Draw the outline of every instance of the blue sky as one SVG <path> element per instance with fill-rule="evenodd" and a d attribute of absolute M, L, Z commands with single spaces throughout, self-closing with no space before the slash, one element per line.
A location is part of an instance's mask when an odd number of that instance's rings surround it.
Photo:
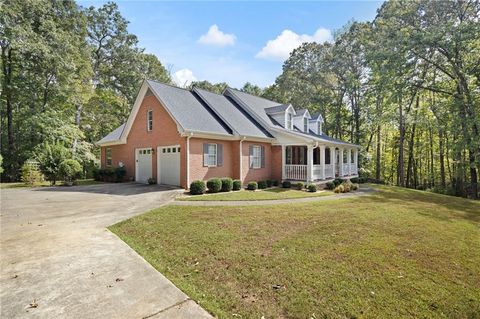
<path fill-rule="evenodd" d="M 155 54 L 170 71 L 179 85 L 187 84 L 192 80 L 207 80 L 211 82 L 225 82 L 234 87 L 240 87 L 247 81 L 263 87 L 272 84 L 281 72 L 282 63 L 290 51 L 302 42 L 311 41 L 323 42 L 331 40 L 334 33 L 349 21 L 372 21 L 381 2 L 375 1 L 332 1 L 310 2 L 190 2 L 139 1 L 116 1 L 123 16 L 130 21 L 129 31 L 138 37 L 140 46 L 144 48 L 146 52 Z M 81 6 L 101 6 L 105 1 L 78 1 Z"/>

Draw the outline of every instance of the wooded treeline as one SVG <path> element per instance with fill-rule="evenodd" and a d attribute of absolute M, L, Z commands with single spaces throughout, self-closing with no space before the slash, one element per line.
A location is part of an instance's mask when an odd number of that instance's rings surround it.
<path fill-rule="evenodd" d="M 285 103 L 291 103 L 297 108 L 307 108 L 312 112 L 320 112 L 325 120 L 324 131 L 328 135 L 362 145 L 360 160 L 362 174 L 385 182 L 418 189 L 429 189 L 448 194 L 478 198 L 478 172 L 480 165 L 480 1 L 417 1 L 388 1 L 382 5 L 373 21 L 364 23 L 353 22 L 336 32 L 333 43 L 306 43 L 292 52 L 283 65 L 283 71 L 272 86 L 264 88 L 248 83 L 241 90 Z M 128 22 L 121 16 L 116 5 L 111 3 L 99 8 L 80 8 L 72 1 L 34 1 L 6 0 L 0 8 L 0 43 L 2 52 L 1 143 L 5 171 L 1 180 L 17 180 L 20 165 L 48 143 L 63 143 L 85 166 L 93 160 L 95 151 L 93 143 L 125 121 L 143 77 L 171 83 L 170 74 L 154 55 L 145 54 L 137 44 L 137 37 L 127 31 Z M 203 81 L 191 84 L 220 93 L 228 84 Z"/>
<path fill-rule="evenodd" d="M 312 112 L 320 112 L 325 120 L 324 131 L 328 135 L 364 146 L 360 157 L 361 173 L 366 176 L 401 186 L 420 189 L 431 189 L 441 193 L 478 198 L 478 171 L 480 167 L 480 1 L 422 1 L 388 1 L 381 6 L 374 21 L 366 23 L 352 22 L 336 33 L 334 43 L 306 43 L 292 52 L 283 66 L 283 71 L 272 86 L 264 89 L 248 84 L 242 90 L 284 103 L 290 103 L 297 108 L 307 108 Z M 226 84 L 197 83 L 212 89 L 220 89 Z"/>
<path fill-rule="evenodd" d="M 127 31 L 128 22 L 121 15 L 116 4 L 110 3 L 98 8 L 81 8 L 74 1 L 22 0 L 4 0 L 0 6 L 1 85 L 1 152 L 4 170 L 2 181 L 18 180 L 20 167 L 28 159 L 37 159 L 42 156 L 47 157 L 67 151 L 86 168 L 93 166 L 98 151 L 93 144 L 125 121 L 144 77 L 170 83 L 171 79 L 169 73 L 155 55 L 147 54 L 138 45 L 137 37 Z"/>

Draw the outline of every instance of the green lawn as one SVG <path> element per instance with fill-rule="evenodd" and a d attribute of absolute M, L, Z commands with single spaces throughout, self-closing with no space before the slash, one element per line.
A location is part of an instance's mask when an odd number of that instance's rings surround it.
<path fill-rule="evenodd" d="M 46 181 L 37 183 L 30 185 L 22 182 L 6 183 L 0 183 L 0 188 L 2 189 L 15 188 L 38 187 L 43 187 L 52 186 L 49 181 Z M 87 185 L 101 183 L 92 179 L 81 179 L 76 181 L 76 185 Z M 54 186 L 61 186 L 64 184 L 61 182 L 56 182 L 58 183 Z"/>
<path fill-rule="evenodd" d="M 453 197 L 392 187 L 379 187 L 379 191 L 364 197 L 299 204 L 231 207 L 166 206 L 109 227 L 114 232 L 188 295 L 213 314 L 221 318 L 348 318 L 480 318 L 480 203 Z"/>
<path fill-rule="evenodd" d="M 327 196 L 335 194 L 331 191 L 319 191 L 315 193 L 311 193 L 304 190 L 298 190 L 283 188 L 272 188 L 270 189 L 252 191 L 244 190 L 232 192 L 200 195 L 185 197 L 178 197 L 177 200 L 190 201 L 252 201 L 271 200 L 295 198 L 315 197 L 322 196 Z"/>

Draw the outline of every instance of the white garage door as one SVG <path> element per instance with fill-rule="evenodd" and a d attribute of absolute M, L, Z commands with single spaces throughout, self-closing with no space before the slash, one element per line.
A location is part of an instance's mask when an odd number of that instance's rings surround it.
<path fill-rule="evenodd" d="M 177 144 L 173 146 L 162 146 L 158 147 L 157 154 L 158 161 L 157 166 L 158 170 L 157 175 L 158 173 L 157 179 L 159 184 L 163 184 L 176 186 L 180 186 L 180 148 Z"/>
<path fill-rule="evenodd" d="M 148 179 L 152 177 L 152 156 L 153 150 L 150 148 L 135 149 L 135 159 L 136 163 L 135 178 L 136 181 L 142 183 L 148 183 Z"/>

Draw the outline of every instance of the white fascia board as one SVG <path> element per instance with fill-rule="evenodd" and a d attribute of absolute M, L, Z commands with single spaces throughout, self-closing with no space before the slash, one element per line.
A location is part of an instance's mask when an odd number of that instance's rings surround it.
<path fill-rule="evenodd" d="M 95 145 L 102 147 L 109 146 L 120 145 L 125 144 L 127 143 L 120 140 L 113 140 L 115 141 L 100 142 L 95 143 Z"/>

